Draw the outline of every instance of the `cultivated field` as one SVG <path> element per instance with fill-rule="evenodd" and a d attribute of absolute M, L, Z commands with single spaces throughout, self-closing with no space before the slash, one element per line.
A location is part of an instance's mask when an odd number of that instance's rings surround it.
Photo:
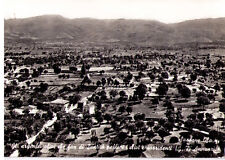
<path fill-rule="evenodd" d="M 185 157 L 224 157 L 225 121 L 225 53 L 224 49 L 174 49 L 166 49 L 142 47 L 136 48 L 122 47 L 118 49 L 107 45 L 103 47 L 82 47 L 70 44 L 38 43 L 31 47 L 23 43 L 16 43 L 13 45 L 5 43 L 4 84 L 5 103 L 4 108 L 5 115 L 4 124 L 4 154 L 8 157 L 48 157 L 52 156 L 63 157 Z"/>

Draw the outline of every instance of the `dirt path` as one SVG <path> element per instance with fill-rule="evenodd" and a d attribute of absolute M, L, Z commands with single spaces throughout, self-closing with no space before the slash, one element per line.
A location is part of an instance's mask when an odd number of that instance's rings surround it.
<path fill-rule="evenodd" d="M 29 145 L 33 143 L 36 139 L 39 134 L 44 132 L 45 128 L 47 128 L 54 124 L 54 123 L 57 119 L 56 113 L 53 113 L 53 117 L 54 116 L 52 120 L 47 121 L 43 126 L 41 130 L 35 135 L 26 140 L 27 144 Z M 17 148 L 10 156 L 11 157 L 17 157 L 19 156 L 19 152 Z M 18 144 L 13 147 L 15 148 L 19 147 L 18 146 Z"/>

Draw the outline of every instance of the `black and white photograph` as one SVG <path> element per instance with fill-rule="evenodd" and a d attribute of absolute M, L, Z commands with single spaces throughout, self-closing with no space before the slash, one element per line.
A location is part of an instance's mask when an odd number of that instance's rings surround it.
<path fill-rule="evenodd" d="M 122 158 L 225 158 L 225 0 L 4 0 L 4 17 L 3 50 L 2 69 L 4 84 L 3 90 L 4 120 L 3 134 L 1 138 L 4 142 L 4 157 L 32 157 L 97 158 L 101 157 Z"/>

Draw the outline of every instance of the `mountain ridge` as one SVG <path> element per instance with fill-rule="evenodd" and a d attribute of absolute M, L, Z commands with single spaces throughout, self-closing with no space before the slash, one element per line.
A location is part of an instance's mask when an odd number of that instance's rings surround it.
<path fill-rule="evenodd" d="M 166 45 L 179 43 L 196 42 L 202 42 L 225 41 L 225 18 L 213 18 L 190 20 L 182 22 L 168 24 L 153 20 L 131 19 L 109 19 L 79 18 L 71 19 L 58 15 L 46 15 L 20 19 L 12 19 L 4 20 L 4 24 L 5 38 L 11 39 L 16 38 L 33 38 L 43 40 L 68 40 L 78 42 L 107 42 L 112 40 L 117 41 L 125 41 L 135 43 L 145 43 L 148 45 Z"/>

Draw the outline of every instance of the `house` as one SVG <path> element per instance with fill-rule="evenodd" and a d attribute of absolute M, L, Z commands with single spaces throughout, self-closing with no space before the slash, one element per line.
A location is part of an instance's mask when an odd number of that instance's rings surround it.
<path fill-rule="evenodd" d="M 69 101 L 68 100 L 64 100 L 64 99 L 59 98 L 50 102 L 49 103 L 50 106 L 58 110 L 64 110 L 66 105 L 70 104 L 69 103 Z"/>
<path fill-rule="evenodd" d="M 83 111 L 86 112 L 87 112 L 91 115 L 95 114 L 95 105 L 91 103 L 92 104 L 88 104 L 84 106 Z"/>

